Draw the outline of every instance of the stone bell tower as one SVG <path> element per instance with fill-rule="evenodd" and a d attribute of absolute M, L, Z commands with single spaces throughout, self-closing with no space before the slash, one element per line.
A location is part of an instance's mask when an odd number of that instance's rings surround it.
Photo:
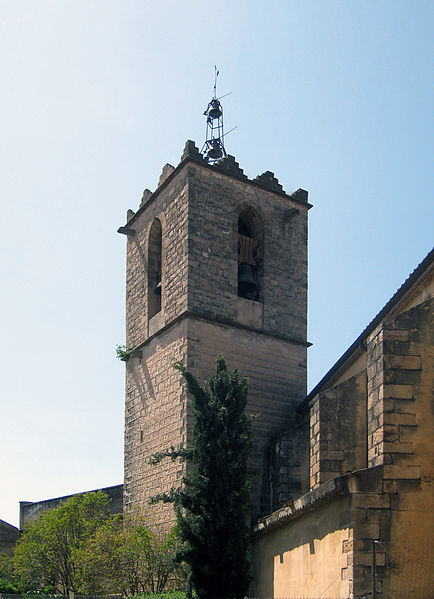
<path fill-rule="evenodd" d="M 230 370 L 237 366 L 241 375 L 250 378 L 248 410 L 259 415 L 254 424 L 253 467 L 257 474 L 252 479 L 253 517 L 261 513 L 261 499 L 264 493 L 264 456 L 271 440 L 291 424 L 295 407 L 306 395 L 307 237 L 307 192 L 301 189 L 288 195 L 269 170 L 253 180 L 247 178 L 233 157 L 228 155 L 212 164 L 200 153 L 192 141 L 188 141 L 178 167 L 165 165 L 156 192 L 145 191 L 138 212 L 128 211 L 127 224 L 118 230 L 127 236 L 126 315 L 126 344 L 133 350 L 126 365 L 124 510 L 147 504 L 149 497 L 180 484 L 186 465 L 168 460 L 157 466 L 148 465 L 152 453 L 189 442 L 192 427 L 191 404 L 180 375 L 171 365 L 179 359 L 203 381 L 213 373 L 217 354 L 223 354 Z M 168 524 L 174 520 L 171 506 L 157 506 L 159 520 Z"/>

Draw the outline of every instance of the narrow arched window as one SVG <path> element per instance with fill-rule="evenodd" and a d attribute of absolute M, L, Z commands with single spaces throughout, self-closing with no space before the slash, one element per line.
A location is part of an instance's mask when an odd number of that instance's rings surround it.
<path fill-rule="evenodd" d="M 253 207 L 247 207 L 240 213 L 238 221 L 238 296 L 255 301 L 259 301 L 261 288 L 263 259 L 262 236 L 262 223 L 257 213 Z"/>
<path fill-rule="evenodd" d="M 161 311 L 161 296 L 162 274 L 162 229 L 160 220 L 156 218 L 153 222 L 150 230 L 148 244 L 148 320 Z"/>

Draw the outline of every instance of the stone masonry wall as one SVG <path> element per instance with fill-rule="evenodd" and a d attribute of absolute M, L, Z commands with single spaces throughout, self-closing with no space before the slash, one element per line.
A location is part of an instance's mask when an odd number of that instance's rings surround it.
<path fill-rule="evenodd" d="M 307 205 L 301 205 L 289 196 L 283 196 L 226 176 L 221 173 L 193 164 L 189 166 L 189 310 L 207 317 L 238 321 L 237 269 L 238 265 L 238 218 L 243 208 L 250 206 L 254 208 L 262 221 L 264 250 L 263 279 L 263 313 L 256 327 L 268 333 L 292 337 L 306 343 L 307 294 Z M 218 292 L 210 293 L 210 286 Z"/>
<path fill-rule="evenodd" d="M 174 179 L 151 201 L 145 197 L 144 209 L 135 219 L 131 225 L 135 232 L 134 236 L 128 236 L 127 251 L 126 296 L 126 344 L 134 348 L 144 342 L 149 337 L 147 296 L 148 284 L 148 267 L 147 263 L 149 235 L 153 220 L 157 217 L 162 223 L 162 277 L 160 327 L 165 325 L 187 309 L 187 222 L 188 210 L 186 173 L 182 172 Z"/>
<path fill-rule="evenodd" d="M 432 505 L 433 457 L 432 453 L 433 401 L 432 387 L 433 309 L 434 301 L 431 299 L 394 318 L 387 319 L 371 336 L 368 342 L 368 457 L 370 464 L 383 464 L 383 491 L 389 495 L 391 509 L 388 529 L 380 521 L 379 538 L 388 540 L 387 557 L 383 575 L 379 585 L 384 597 L 392 596 L 401 599 L 411 596 L 429 599 L 434 591 L 432 536 L 433 523 Z"/>
<path fill-rule="evenodd" d="M 203 380 L 214 373 L 217 354 L 223 354 L 229 369 L 238 368 L 240 375 L 249 378 L 248 412 L 257 416 L 253 426 L 254 436 L 251 465 L 256 474 L 252 478 L 252 502 L 255 507 L 253 516 L 270 512 L 267 498 L 262 496 L 264 471 L 264 457 L 270 441 L 293 423 L 293 413 L 291 408 L 302 399 L 305 388 L 305 348 L 285 341 L 242 329 L 236 329 L 228 325 L 216 324 L 194 318 L 188 318 L 188 366 L 193 373 Z M 289 485 L 290 477 L 289 472 L 282 472 L 282 477 Z M 298 453 L 303 455 L 303 446 L 297 446 Z M 300 476 L 300 472 L 294 472 L 293 476 Z M 297 461 L 303 461 L 301 455 Z"/>
<path fill-rule="evenodd" d="M 420 466 L 413 464 L 414 445 L 410 440 L 412 428 L 417 426 L 415 397 L 420 385 L 422 368 L 426 371 L 432 368 L 429 363 L 422 364 L 422 346 L 430 343 L 426 340 L 423 344 L 417 342 L 424 336 L 423 332 L 430 325 L 423 322 L 423 317 L 431 319 L 432 299 L 395 318 L 386 321 L 372 333 L 368 341 L 367 351 L 368 363 L 368 465 L 384 464 L 388 466 L 386 472 L 392 481 L 398 473 L 400 478 L 415 479 L 420 478 Z M 413 327 L 406 324 L 413 319 Z M 391 483 L 391 488 L 395 490 L 395 485 Z"/>
<path fill-rule="evenodd" d="M 309 491 L 309 419 L 307 413 L 299 414 L 293 412 L 293 418 L 283 433 L 272 439 L 264 456 L 264 471 L 262 495 L 262 504 L 264 508 L 264 513 L 270 513 L 281 507 L 286 503 L 303 495 Z"/>
<path fill-rule="evenodd" d="M 363 597 L 372 599 L 373 579 L 373 545 L 375 541 L 376 561 L 376 589 L 378 599 L 383 598 L 383 584 L 385 573 L 385 567 L 390 535 L 391 503 L 389 494 L 383 492 L 383 470 L 382 466 L 378 466 L 357 471 L 353 474 L 348 475 L 348 487 L 351 494 L 351 518 L 353 526 L 353 536 L 345 548 L 347 555 L 347 568 L 342 571 L 342 577 L 349 580 L 350 591 L 356 599 Z"/>
<path fill-rule="evenodd" d="M 312 490 L 329 479 L 349 471 L 358 470 L 367 466 L 366 406 L 367 399 L 366 384 L 366 372 L 363 371 L 345 381 L 320 393 L 313 401 L 311 408 L 310 425 L 310 486 Z"/>
<path fill-rule="evenodd" d="M 289 413 L 303 398 L 306 392 L 307 210 L 307 192 L 286 196 L 272 173 L 264 173 L 256 183 L 249 182 L 232 157 L 227 157 L 215 168 L 205 163 L 191 141 L 187 143 L 182 162 L 176 170 L 166 164 L 156 193 L 146 191 L 137 214 L 131 212 L 124 232 L 128 235 L 127 260 L 127 346 L 135 349 L 126 367 L 125 468 L 125 509 L 146 504 L 149 496 L 179 485 L 184 467 L 172 462 L 151 468 L 147 463 L 151 454 L 173 444 L 186 443 L 191 429 L 190 405 L 181 384 L 181 377 L 171 367 L 172 359 L 181 359 L 202 380 L 214 373 L 216 354 L 223 353 L 230 367 L 238 366 L 241 372 L 252 380 L 249 410 L 261 414 L 255 425 L 255 446 L 253 462 L 259 473 L 253 483 L 254 504 L 259 511 L 263 454 L 270 439 L 284 429 Z M 262 219 L 264 234 L 264 286 L 261 303 L 238 297 L 237 283 L 238 253 L 238 215 L 248 205 L 253 206 Z M 150 319 L 148 305 L 148 255 L 149 233 L 155 217 L 160 220 L 162 231 L 161 310 Z M 168 523 L 172 514 L 167 511 L 163 517 Z"/>
<path fill-rule="evenodd" d="M 179 373 L 171 366 L 176 359 L 186 363 L 187 351 L 187 334 L 185 322 L 181 322 L 152 340 L 142 348 L 141 355 L 133 355 L 126 364 L 125 446 L 124 510 L 140 507 L 152 512 L 157 520 L 168 528 L 175 522 L 172 507 L 160 504 L 151 508 L 148 504 L 149 498 L 156 494 L 169 491 L 171 487 L 178 486 L 184 473 L 184 465 L 167 459 L 157 466 L 149 465 L 149 459 L 152 454 L 174 446 L 184 445 L 187 440 L 187 405 L 186 394 Z"/>

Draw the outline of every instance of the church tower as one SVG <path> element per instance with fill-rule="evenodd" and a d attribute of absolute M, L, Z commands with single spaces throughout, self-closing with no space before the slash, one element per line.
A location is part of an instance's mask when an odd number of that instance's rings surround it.
<path fill-rule="evenodd" d="M 186 465 L 166 460 L 156 467 L 148 464 L 151 454 L 170 447 L 189 444 L 192 427 L 191 404 L 179 372 L 171 366 L 177 359 L 204 381 L 214 372 L 217 354 L 223 354 L 229 369 L 236 368 L 250 380 L 248 410 L 258 416 L 254 424 L 252 498 L 254 517 L 270 508 L 263 503 L 267 485 L 264 458 L 272 440 L 291 424 L 295 406 L 306 396 L 307 242 L 307 192 L 301 189 L 288 195 L 270 171 L 249 180 L 232 156 L 227 155 L 212 164 L 199 151 L 192 141 L 187 141 L 180 163 L 175 167 L 165 165 L 156 192 L 145 191 L 138 212 L 128 211 L 127 224 L 118 230 L 127 236 L 126 315 L 126 345 L 132 349 L 126 367 L 124 510 L 147 505 L 149 497 L 179 485 Z M 157 506 L 159 520 L 169 525 L 173 520 L 172 507 Z"/>

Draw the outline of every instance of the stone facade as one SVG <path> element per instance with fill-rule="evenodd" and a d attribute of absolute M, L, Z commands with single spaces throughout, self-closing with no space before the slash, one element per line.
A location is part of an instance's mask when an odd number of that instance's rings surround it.
<path fill-rule="evenodd" d="M 255 573 L 254 594 L 260 597 L 297 596 L 327 596 L 360 599 L 364 597 L 382 599 L 431 598 L 434 594 L 432 489 L 433 471 L 432 433 L 433 289 L 433 252 L 431 252 L 380 313 L 298 408 L 300 412 L 309 414 L 310 462 L 310 489 L 307 494 L 290 502 L 259 522 L 255 529 L 254 556 Z"/>
<path fill-rule="evenodd" d="M 307 244 L 307 193 L 300 190 L 289 196 L 269 171 L 252 181 L 247 178 L 232 157 L 228 156 L 212 166 L 207 163 L 192 142 L 187 142 L 181 162 L 176 168 L 166 164 L 157 190 L 152 194 L 147 190 L 137 213 L 129 211 L 127 224 L 119 230 L 127 235 L 127 345 L 133 350 L 126 368 L 125 464 L 125 509 L 147 505 L 149 497 L 179 484 L 184 472 L 184 465 L 174 462 L 151 467 L 148 462 L 151 454 L 169 447 L 189 443 L 191 428 L 191 407 L 179 373 L 172 368 L 173 360 L 180 360 L 199 378 L 206 379 L 213 373 L 217 354 L 223 354 L 230 368 L 236 367 L 250 379 L 249 411 L 259 415 L 255 423 L 255 445 L 251 464 L 259 474 L 253 481 L 254 514 L 268 512 L 270 503 L 268 487 L 263 484 L 264 455 L 271 442 L 294 418 L 294 407 L 304 398 L 306 387 Z M 239 217 L 245 213 L 254 223 L 257 248 L 256 273 L 259 289 L 255 300 L 239 296 L 238 276 L 239 250 Z M 152 240 L 151 230 L 157 221 L 161 224 L 161 252 Z M 169 524 L 173 519 L 170 510 L 159 506 L 159 519 Z M 162 294 L 156 314 L 153 294 Z"/>
<path fill-rule="evenodd" d="M 363 371 L 336 385 L 320 393 L 310 409 L 310 485 L 312 489 L 340 474 L 361 469 L 367 467 L 366 396 L 366 375 Z"/>

